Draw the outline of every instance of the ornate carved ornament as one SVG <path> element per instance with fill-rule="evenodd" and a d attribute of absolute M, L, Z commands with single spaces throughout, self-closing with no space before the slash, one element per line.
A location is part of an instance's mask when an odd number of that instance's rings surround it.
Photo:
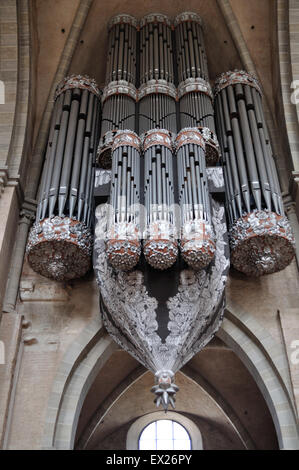
<path fill-rule="evenodd" d="M 113 141 L 116 134 L 117 134 L 118 130 L 112 130 L 114 131 L 109 131 L 104 134 L 101 138 L 98 146 L 97 153 L 97 162 L 98 166 L 104 169 L 109 169 L 111 168 L 112 158 L 111 154 Z"/>
<path fill-rule="evenodd" d="M 153 130 L 148 131 L 141 136 L 143 150 L 144 152 L 150 147 L 156 145 L 162 145 L 169 148 L 172 152 L 173 148 L 174 137 L 173 135 L 170 131 L 163 129 L 151 129 Z"/>
<path fill-rule="evenodd" d="M 182 230 L 180 246 L 183 259 L 185 260 L 190 267 L 196 270 L 204 269 L 212 260 L 214 256 L 216 247 L 215 244 L 215 236 L 212 227 L 207 221 L 200 219 L 195 219 L 185 223 Z"/>
<path fill-rule="evenodd" d="M 116 342 L 156 375 L 156 388 L 154 392 L 166 409 L 177 390 L 173 385 L 175 373 L 210 341 L 222 322 L 224 306 L 224 291 L 229 264 L 226 242 L 226 227 L 224 215 L 224 208 L 215 202 L 213 206 L 213 228 L 216 234 L 214 259 L 206 269 L 197 272 L 191 269 L 182 269 L 176 295 L 171 294 L 161 312 L 158 298 L 150 294 L 144 273 L 139 269 L 128 272 L 116 271 L 108 262 L 105 243 L 107 227 L 107 205 L 99 206 L 96 211 L 97 224 L 95 231 L 94 258 L 94 267 L 101 295 L 101 311 L 106 329 Z"/>
<path fill-rule="evenodd" d="M 163 407 L 166 411 L 170 403 L 173 408 L 175 408 L 175 400 L 176 402 L 175 395 L 179 390 L 178 386 L 174 382 L 174 373 L 170 370 L 163 370 L 155 372 L 155 381 L 156 385 L 152 387 L 151 392 L 156 395 L 154 402 L 158 408 L 161 403 Z"/>
<path fill-rule="evenodd" d="M 175 28 L 179 24 L 186 21 L 190 21 L 199 23 L 202 27 L 202 21 L 201 17 L 197 14 L 193 12 L 183 12 L 181 13 L 175 17 L 174 24 Z"/>
<path fill-rule="evenodd" d="M 198 128 L 184 128 L 178 133 L 176 138 L 175 141 L 175 147 L 177 152 L 183 145 L 192 144 L 200 146 L 204 151 L 205 149 L 205 140 L 202 135 Z"/>
<path fill-rule="evenodd" d="M 146 239 L 143 244 L 143 252 L 147 262 L 153 267 L 160 270 L 165 270 L 172 266 L 176 261 L 178 253 L 178 244 L 175 238 L 175 226 L 168 221 L 161 220 L 151 223 L 147 228 L 147 232 Z"/>
<path fill-rule="evenodd" d="M 114 25 L 121 24 L 129 24 L 136 28 L 137 28 L 138 24 L 138 23 L 137 19 L 130 15 L 126 14 L 120 14 L 113 17 L 109 20 L 108 26 L 108 30 L 110 30 Z"/>
<path fill-rule="evenodd" d="M 171 22 L 169 18 L 165 15 L 160 13 L 150 13 L 142 18 L 140 21 L 140 28 L 144 27 L 146 24 L 151 23 L 163 23 L 169 26 L 171 26 Z"/>
<path fill-rule="evenodd" d="M 224 191 L 224 180 L 223 171 L 222 167 L 218 166 L 219 167 L 207 167 L 206 169 L 209 185 L 209 187 L 213 190 L 219 190 L 221 189 L 223 193 Z"/>
<path fill-rule="evenodd" d="M 200 132 L 206 143 L 206 151 L 205 156 L 207 165 L 212 166 L 216 164 L 219 160 L 220 156 L 220 148 L 218 140 L 216 134 L 212 132 L 209 128 L 205 127 L 197 127 Z"/>
<path fill-rule="evenodd" d="M 64 281 L 81 277 L 87 272 L 90 267 L 90 259 L 92 248 L 92 235 L 90 229 L 82 223 L 68 217 L 60 217 L 56 216 L 50 219 L 48 218 L 34 224 L 30 231 L 26 252 L 28 256 L 29 263 L 34 270 L 44 276 L 59 281 Z"/>
<path fill-rule="evenodd" d="M 230 232 L 231 258 L 232 265 L 238 270 L 248 275 L 257 277 L 266 274 L 274 273 L 283 269 L 290 263 L 295 254 L 295 244 L 294 237 L 289 222 L 287 218 L 265 209 L 266 210 L 255 210 L 239 219 L 232 226 Z"/>
<path fill-rule="evenodd" d="M 132 222 L 109 223 L 110 227 L 107 232 L 106 239 L 106 246 L 107 256 L 110 264 L 116 269 L 124 271 L 127 271 L 133 268 L 138 262 L 140 257 L 141 251 L 140 234 L 137 226 Z"/>
<path fill-rule="evenodd" d="M 146 96 L 153 94 L 164 94 L 176 100 L 177 98 L 177 90 L 175 86 L 173 84 L 162 79 L 157 79 L 159 80 L 150 80 L 146 82 L 147 83 L 141 85 L 138 91 L 138 100 L 140 100 Z"/>
<path fill-rule="evenodd" d="M 137 134 L 134 132 L 130 130 L 119 130 L 115 135 L 113 141 L 112 148 L 112 152 L 121 146 L 131 146 L 135 148 L 136 150 L 140 151 L 141 145 L 141 141 Z"/>
<path fill-rule="evenodd" d="M 86 75 L 72 75 L 68 77 L 65 77 L 57 86 L 55 93 L 55 101 L 59 95 L 64 92 L 68 90 L 77 88 L 82 89 L 86 89 L 91 92 L 95 94 L 100 99 L 100 91 L 95 80 L 90 78 Z"/>
<path fill-rule="evenodd" d="M 111 170 L 107 169 L 99 168 L 97 168 L 95 172 L 95 188 L 96 188 L 103 185 L 109 184 L 111 181 Z"/>
<path fill-rule="evenodd" d="M 205 80 L 202 78 L 198 77 L 196 78 L 188 78 L 179 84 L 177 92 L 178 94 L 178 99 L 180 99 L 185 95 L 188 93 L 195 92 L 203 93 L 207 95 L 212 100 L 214 99 L 213 92 L 211 87 L 209 83 Z"/>
<path fill-rule="evenodd" d="M 131 98 L 135 101 L 137 100 L 137 91 L 134 85 L 130 83 L 125 80 L 120 80 L 116 81 L 111 82 L 104 88 L 102 98 L 102 103 L 103 105 L 105 101 L 112 96 L 117 95 L 125 95 Z"/>
<path fill-rule="evenodd" d="M 253 87 L 262 95 L 261 87 L 259 81 L 255 75 L 242 70 L 233 70 L 235 71 L 230 71 L 223 73 L 216 79 L 214 87 L 214 92 L 215 96 L 223 89 L 230 85 L 240 84 L 244 84 Z"/>

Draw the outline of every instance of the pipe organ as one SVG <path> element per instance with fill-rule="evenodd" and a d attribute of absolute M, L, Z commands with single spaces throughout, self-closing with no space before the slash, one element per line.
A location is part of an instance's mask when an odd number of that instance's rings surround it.
<path fill-rule="evenodd" d="M 111 19 L 108 26 L 108 56 L 106 72 L 106 85 L 103 91 L 102 100 L 102 110 L 101 137 L 98 149 L 98 164 L 103 168 L 111 168 L 111 153 L 114 136 L 118 130 L 135 130 L 135 122 L 137 91 L 135 87 L 136 83 L 136 72 L 137 20 L 129 15 L 119 15 Z"/>
<path fill-rule="evenodd" d="M 210 341 L 222 322 L 225 305 L 225 285 L 229 268 L 229 258 L 236 269 L 250 276 L 260 276 L 284 269 L 294 257 L 294 238 L 284 210 L 269 137 L 263 112 L 261 90 L 257 79 L 245 71 L 224 72 L 216 81 L 214 92 L 209 81 L 208 65 L 201 19 L 196 13 L 183 12 L 172 21 L 163 14 L 150 14 L 139 21 L 128 14 L 117 15 L 109 22 L 106 82 L 101 93 L 93 80 L 80 76 L 67 77 L 57 88 L 39 192 L 36 220 L 30 232 L 27 249 L 29 263 L 35 271 L 54 280 L 63 281 L 83 276 L 90 268 L 93 216 L 97 219 L 93 251 L 93 264 L 100 291 L 101 314 L 107 330 L 117 342 L 155 375 L 155 403 L 164 407 L 174 406 L 177 387 L 174 383 L 174 374 Z M 105 177 L 95 179 L 105 188 L 105 203 L 93 208 L 95 165 Z"/>

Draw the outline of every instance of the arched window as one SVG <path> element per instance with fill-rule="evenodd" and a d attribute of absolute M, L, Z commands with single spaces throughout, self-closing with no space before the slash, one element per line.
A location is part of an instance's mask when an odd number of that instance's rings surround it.
<path fill-rule="evenodd" d="M 192 420 L 177 412 L 168 411 L 166 415 L 163 411 L 157 411 L 140 417 L 132 424 L 127 433 L 127 441 L 126 446 L 127 450 L 203 450 L 201 433 L 197 426 Z"/>
<path fill-rule="evenodd" d="M 165 419 L 156 421 L 155 421 L 146 426 L 141 433 L 139 440 L 139 450 L 191 450 L 191 442 L 190 437 L 186 429 L 180 424 L 172 420 Z"/>

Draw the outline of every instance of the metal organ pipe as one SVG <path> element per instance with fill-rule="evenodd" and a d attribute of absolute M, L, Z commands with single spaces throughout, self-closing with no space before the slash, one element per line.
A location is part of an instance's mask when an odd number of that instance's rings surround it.
<path fill-rule="evenodd" d="M 171 33 L 171 23 L 167 16 L 158 13 L 156 14 L 150 14 L 144 17 L 140 23 L 140 83 L 144 84 L 151 80 L 163 80 L 170 83 L 174 83 L 173 59 L 173 55 Z"/>
<path fill-rule="evenodd" d="M 167 129 L 171 132 L 177 133 L 176 110 L 176 88 L 170 83 L 168 83 L 164 80 L 151 80 L 140 87 L 138 95 L 139 103 L 139 130 L 141 134 L 155 128 L 160 129 Z"/>
<path fill-rule="evenodd" d="M 118 130 L 125 130 L 125 129 L 134 131 L 135 127 L 135 110 L 137 95 L 135 86 L 127 82 L 121 81 L 116 82 L 112 82 L 104 88 L 102 99 L 102 108 L 103 106 L 102 118 L 101 137 L 98 148 L 97 162 L 100 167 L 106 169 L 111 168 L 111 151 L 114 137 Z"/>
<path fill-rule="evenodd" d="M 109 224 L 107 233 L 106 250 L 109 262 L 114 268 L 124 271 L 132 269 L 137 263 L 139 259 L 141 251 L 140 242 L 140 232 L 139 207 L 140 197 L 139 193 L 140 183 L 139 179 L 140 173 L 140 139 L 133 131 L 126 130 L 124 131 L 118 131 L 114 139 L 112 149 L 112 169 L 111 192 L 110 202 L 112 213 L 109 218 Z"/>
<path fill-rule="evenodd" d="M 215 249 L 215 239 L 212 226 L 210 198 L 206 171 L 205 148 L 206 148 L 205 141 L 201 134 L 197 128 L 187 128 L 180 131 L 176 138 L 176 147 L 178 175 L 179 202 L 181 210 L 181 223 L 182 227 L 180 244 L 182 257 L 194 270 L 202 269 L 208 265 L 214 257 Z"/>
<path fill-rule="evenodd" d="M 136 80 L 136 46 L 137 20 L 133 17 L 126 14 L 114 16 L 110 21 L 108 27 L 109 34 L 108 41 L 108 53 L 106 73 L 106 85 L 110 83 L 110 82 L 122 80 L 135 84 Z"/>
<path fill-rule="evenodd" d="M 248 275 L 258 276 L 275 272 L 285 268 L 290 262 L 294 255 L 294 240 L 288 220 L 284 215 L 283 206 L 273 156 L 263 115 L 261 90 L 257 79 L 252 75 L 246 72 L 238 70 L 222 74 L 215 83 L 215 106 L 217 118 L 218 134 L 220 139 L 223 156 L 222 160 L 226 184 L 227 200 L 230 228 L 231 260 L 234 267 Z"/>
<path fill-rule="evenodd" d="M 144 241 L 143 250 L 145 258 L 152 267 L 162 270 L 169 268 L 175 263 L 178 252 L 175 227 L 174 198 L 173 159 L 172 135 L 169 131 L 162 129 L 154 129 L 144 134 L 143 139 L 144 163 L 144 184 L 145 204 L 147 217 L 146 226 L 146 233 Z"/>
<path fill-rule="evenodd" d="M 136 50 L 137 20 L 129 15 L 117 15 L 109 21 L 108 57 L 107 62 L 106 85 L 103 92 L 102 101 L 103 110 L 102 114 L 101 137 L 98 150 L 98 165 L 103 168 L 111 168 L 111 152 L 113 139 L 118 130 L 135 130 L 135 108 L 137 96 L 135 85 L 136 81 Z"/>
<path fill-rule="evenodd" d="M 183 12 L 175 18 L 175 32 L 177 48 L 177 60 L 179 84 L 178 89 L 178 94 L 180 114 L 181 128 L 192 127 L 198 127 L 206 142 L 206 160 L 208 165 L 215 165 L 219 159 L 219 145 L 216 137 L 213 104 L 213 94 L 209 83 L 209 79 L 205 48 L 203 40 L 202 25 L 201 19 L 197 14 L 189 12 Z"/>
<path fill-rule="evenodd" d="M 202 25 L 202 20 L 196 13 L 190 12 L 184 12 L 176 16 L 174 23 L 176 36 L 177 53 L 178 78 L 180 83 L 188 78 L 193 78 L 200 77 L 209 82 L 209 77 L 207 63 L 205 48 L 203 40 Z"/>
<path fill-rule="evenodd" d="M 174 83 L 173 56 L 171 32 L 171 22 L 165 15 L 159 14 L 151 14 L 146 16 L 141 20 L 140 27 L 140 81 L 141 85 L 138 92 L 139 108 L 139 132 L 141 134 L 155 128 L 162 129 L 166 129 L 172 132 L 177 132 L 176 113 L 176 99 L 177 95 Z"/>
<path fill-rule="evenodd" d="M 92 206 L 93 182 L 92 178 L 96 152 L 95 148 L 98 138 L 98 120 L 100 112 L 99 91 L 95 82 L 87 77 L 74 75 L 63 80 L 57 87 L 52 121 L 46 153 L 46 159 L 43 171 L 36 221 L 30 232 L 27 247 L 28 260 L 33 269 L 44 276 L 61 281 L 79 277 L 84 275 L 90 267 L 90 258 L 92 240 L 90 218 Z M 82 208 L 82 202 L 85 207 L 85 212 Z"/>
<path fill-rule="evenodd" d="M 147 218 L 146 223 L 146 232 L 143 247 L 144 257 L 150 265 L 157 269 L 164 270 L 173 265 L 176 260 L 178 251 L 175 231 L 174 208 L 174 194 L 172 133 L 177 133 L 176 112 L 176 101 L 177 93 L 174 84 L 173 56 L 171 26 L 170 20 L 164 15 L 160 14 L 151 14 L 146 16 L 141 20 L 140 27 L 141 38 L 140 43 L 140 81 L 141 85 L 138 92 L 139 108 L 139 131 L 142 135 L 144 156 L 144 194 Z"/>

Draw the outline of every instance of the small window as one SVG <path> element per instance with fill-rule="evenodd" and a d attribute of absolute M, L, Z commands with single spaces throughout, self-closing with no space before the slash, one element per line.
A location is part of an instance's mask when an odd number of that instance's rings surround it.
<path fill-rule="evenodd" d="M 149 425 L 144 428 L 139 437 L 139 450 L 191 450 L 191 440 L 187 430 L 183 426 L 176 422 L 171 420 L 159 420 L 149 424 Z"/>

